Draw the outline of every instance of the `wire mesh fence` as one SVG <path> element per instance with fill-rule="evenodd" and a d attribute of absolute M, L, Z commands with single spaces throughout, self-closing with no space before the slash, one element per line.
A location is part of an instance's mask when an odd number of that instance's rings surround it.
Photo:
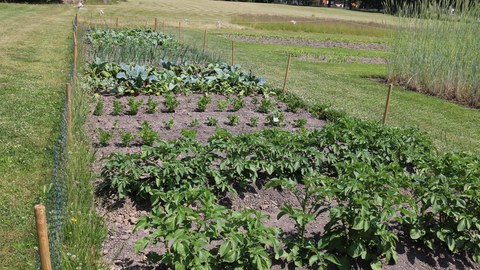
<path fill-rule="evenodd" d="M 56 142 L 53 149 L 53 161 L 52 178 L 49 187 L 48 197 L 46 202 L 49 244 L 52 267 L 54 270 L 62 269 L 61 258 L 62 230 L 66 219 L 67 201 L 67 170 L 68 148 L 68 125 L 67 121 L 68 113 L 68 103 L 67 96 L 64 97 L 64 103 L 60 125 L 60 131 Z M 75 66 L 74 59 L 74 47 L 75 40 L 72 39 L 72 63 L 70 73 L 70 85 L 74 87 Z M 77 17 L 72 22 L 73 32 L 77 32 Z M 40 269 L 40 264 L 38 256 L 37 257 L 35 269 Z"/>

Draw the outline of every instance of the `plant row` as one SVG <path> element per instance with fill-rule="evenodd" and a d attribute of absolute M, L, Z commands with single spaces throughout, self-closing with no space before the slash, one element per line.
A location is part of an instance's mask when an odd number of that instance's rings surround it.
<path fill-rule="evenodd" d="M 96 60 L 86 66 L 85 83 L 88 88 L 98 93 L 105 94 L 125 95 L 126 94 L 161 94 L 167 92 L 183 93 L 200 92 L 210 92 L 224 94 L 251 94 L 255 92 L 263 92 L 267 89 L 263 78 L 257 78 L 251 73 L 241 69 L 239 65 L 231 66 L 227 64 L 210 64 L 206 66 L 185 64 L 180 65 L 176 65 L 170 62 L 162 62 L 160 66 L 146 66 L 135 64 L 120 64 L 105 62 L 97 58 Z"/>
<path fill-rule="evenodd" d="M 155 255 L 158 261 L 176 269 L 269 269 L 274 261 L 283 261 L 298 267 L 308 265 L 314 268 L 324 269 L 329 263 L 348 270 L 352 264 L 369 263 L 373 269 L 380 269 L 383 263 L 397 262 L 396 247 L 401 233 L 433 249 L 443 245 L 453 252 L 466 251 L 476 262 L 480 262 L 480 189 L 480 159 L 474 155 L 455 153 L 437 154 L 430 141 L 416 130 L 390 128 L 374 123 L 342 118 L 318 130 L 295 133 L 275 129 L 235 136 L 219 128 L 205 146 L 188 136 L 172 142 L 162 141 L 155 147 L 143 147 L 141 153 L 127 155 L 115 153 L 110 156 L 102 171 L 103 187 L 115 193 L 121 198 L 128 196 L 139 196 L 151 201 L 153 209 L 149 216 L 139 220 L 136 228 L 149 229 L 150 235 L 136 244 L 137 251 L 150 244 L 163 243 L 167 249 L 165 253 Z M 263 226 L 265 216 L 255 210 L 236 211 L 225 208 L 220 202 L 227 193 L 252 184 L 262 185 L 266 188 L 288 189 L 294 194 L 300 207 L 289 203 L 280 206 L 279 218 L 286 216 L 295 222 L 294 234 Z M 328 213 L 329 221 L 320 235 L 313 237 L 306 232 L 308 224 L 316 222 L 321 213 Z"/>
<path fill-rule="evenodd" d="M 179 43 L 173 38 L 161 32 L 156 32 L 151 30 L 133 29 L 98 29 L 92 28 L 87 30 L 84 39 L 86 43 L 91 45 L 93 50 L 100 47 L 119 46 L 133 46 L 140 47 L 153 46 L 172 47 L 174 48 L 179 46 Z"/>
<path fill-rule="evenodd" d="M 114 100 L 112 103 L 112 115 L 117 116 L 122 114 L 133 115 L 137 115 L 144 101 L 143 99 L 137 99 L 130 97 L 127 102 L 128 108 L 126 111 L 124 106 L 120 100 Z M 235 97 L 227 96 L 226 99 L 218 100 L 216 104 L 217 108 L 216 111 L 221 112 L 226 111 L 230 104 L 233 111 L 238 111 L 245 106 L 245 101 L 243 96 L 237 96 Z M 252 103 L 258 106 L 257 111 L 260 113 L 267 113 L 279 110 L 278 106 L 267 94 L 263 99 L 259 100 L 255 95 L 252 99 Z M 163 94 L 164 98 L 163 102 L 164 108 L 161 112 L 173 113 L 180 104 L 176 97 L 172 93 L 168 92 Z M 299 99 L 289 99 L 285 98 L 287 107 L 285 111 L 297 113 L 300 108 L 306 107 Z M 198 99 L 195 111 L 200 112 L 204 112 L 207 110 L 207 106 L 212 102 L 212 97 L 206 94 Z M 160 102 L 155 100 L 151 97 L 148 97 L 146 104 L 146 114 L 154 114 L 158 109 Z M 104 108 L 105 104 L 104 100 L 100 98 L 97 102 L 92 115 L 101 116 L 104 112 Z"/>
<path fill-rule="evenodd" d="M 136 135 L 129 131 L 120 130 L 118 133 L 121 139 L 120 145 L 124 147 L 131 146 L 134 141 L 138 138 L 140 139 L 140 144 L 151 146 L 157 141 L 161 139 L 158 134 L 147 121 L 143 121 Z M 108 131 L 98 127 L 98 138 L 100 146 L 108 146 L 110 141 L 115 134 L 115 130 Z M 285 126 L 287 124 L 283 122 L 283 118 L 277 118 L 274 113 L 268 116 L 267 116 L 265 124 L 271 127 Z M 230 126 L 237 126 L 241 123 L 240 116 L 233 114 L 227 117 L 228 120 L 223 124 Z M 293 126 L 300 129 L 304 129 L 308 121 L 303 118 L 299 118 L 292 121 Z M 208 117 L 205 123 L 208 126 L 217 127 L 219 120 L 214 117 Z M 175 124 L 173 117 L 168 120 L 163 122 L 164 128 L 167 130 L 171 130 Z M 259 118 L 254 116 L 255 117 L 250 117 L 249 122 L 246 124 L 251 127 L 257 127 L 259 124 Z M 200 125 L 200 120 L 197 118 L 193 118 L 189 125 L 190 128 L 194 128 Z M 194 139 L 196 136 L 196 130 L 182 129 L 182 135 L 189 131 Z M 118 126 L 118 122 L 114 122 L 114 127 Z"/>

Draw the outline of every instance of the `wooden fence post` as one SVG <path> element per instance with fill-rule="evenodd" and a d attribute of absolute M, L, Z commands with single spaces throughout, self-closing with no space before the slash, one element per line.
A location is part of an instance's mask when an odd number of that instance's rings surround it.
<path fill-rule="evenodd" d="M 41 204 L 37 204 L 34 208 L 36 224 L 38 239 L 38 244 L 40 259 L 41 266 L 41 270 L 52 270 L 49 246 L 47 229 L 46 212 L 45 206 Z"/>
<path fill-rule="evenodd" d="M 390 100 L 392 91 L 393 84 L 389 84 L 389 86 L 387 98 L 385 108 L 383 119 L 383 124 L 385 124 L 387 120 L 388 113 Z"/>
<path fill-rule="evenodd" d="M 289 71 L 291 60 L 291 54 L 289 54 L 288 59 L 285 75 L 282 91 L 282 93 L 285 93 L 286 89 L 286 85 Z"/>
<path fill-rule="evenodd" d="M 154 25 L 154 30 L 156 33 L 157 29 L 157 26 L 158 22 L 156 17 L 155 19 L 154 22 L 155 20 Z"/>
<path fill-rule="evenodd" d="M 119 26 L 119 19 L 120 18 L 116 17 L 116 21 L 115 26 L 117 29 Z"/>
<path fill-rule="evenodd" d="M 232 41 L 232 67 L 235 63 L 235 48 L 234 41 Z"/>

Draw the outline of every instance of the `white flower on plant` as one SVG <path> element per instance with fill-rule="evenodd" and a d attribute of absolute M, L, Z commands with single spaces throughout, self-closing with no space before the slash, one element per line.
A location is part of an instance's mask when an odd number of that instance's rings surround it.
<path fill-rule="evenodd" d="M 295 20 L 291 20 L 290 22 L 295 25 L 297 22 Z"/>
<path fill-rule="evenodd" d="M 100 9 L 99 11 L 100 15 L 104 15 L 105 14 L 103 9 Z"/>

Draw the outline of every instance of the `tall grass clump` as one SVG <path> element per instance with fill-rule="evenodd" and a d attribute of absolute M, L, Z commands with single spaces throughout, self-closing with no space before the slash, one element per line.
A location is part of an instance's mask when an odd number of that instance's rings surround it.
<path fill-rule="evenodd" d="M 399 25 L 390 47 L 392 52 L 388 62 L 388 77 L 392 82 L 402 84 L 417 91 L 439 96 L 446 99 L 453 100 L 472 107 L 480 107 L 480 40 L 480 5 L 477 1 L 463 0 L 457 0 L 455 4 L 451 5 L 449 0 L 432 1 L 422 0 L 414 4 L 406 4 L 399 7 L 393 4 L 394 0 L 387 0 L 389 10 L 397 15 L 399 19 Z"/>

